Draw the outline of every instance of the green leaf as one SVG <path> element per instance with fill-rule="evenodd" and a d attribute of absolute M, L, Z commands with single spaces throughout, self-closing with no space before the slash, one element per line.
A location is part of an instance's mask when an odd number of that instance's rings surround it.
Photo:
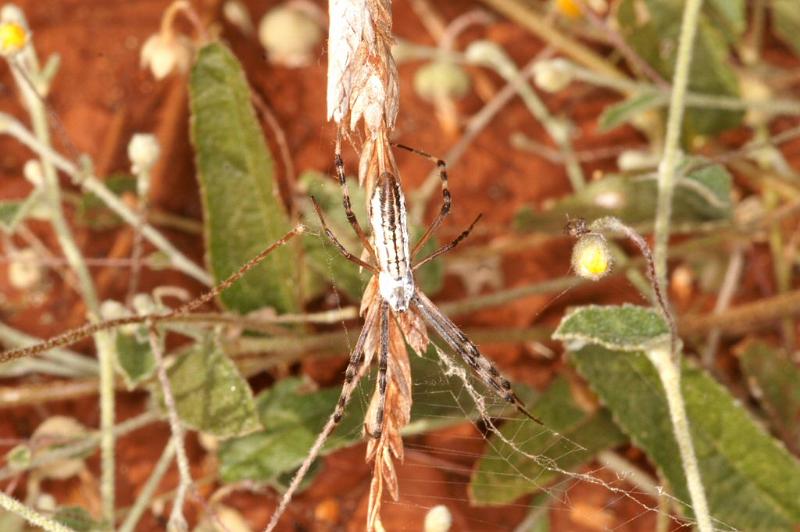
<path fill-rule="evenodd" d="M 646 111 L 664 104 L 665 98 L 657 92 L 652 92 L 643 92 L 635 94 L 629 98 L 619 103 L 606 107 L 598 120 L 598 126 L 601 131 L 607 131 L 627 122 L 639 113 Z"/>
<path fill-rule="evenodd" d="M 772 23 L 775 34 L 783 41 L 793 49 L 796 54 L 800 54 L 800 11 L 796 0 L 772 0 Z"/>
<path fill-rule="evenodd" d="M 748 384 L 753 393 L 770 417 L 773 425 L 790 448 L 800 452 L 800 369 L 786 354 L 762 342 L 752 342 L 745 348 L 740 357 L 740 366 L 747 379 Z"/>
<path fill-rule="evenodd" d="M 299 379 L 285 379 L 257 397 L 259 417 L 266 430 L 224 442 L 218 452 L 221 479 L 226 482 L 249 480 L 265 483 L 276 483 L 280 476 L 299 467 L 316 437 L 333 411 L 340 392 L 340 386 L 315 391 L 307 381 Z M 402 432 L 407 435 L 416 434 L 459 423 L 477 416 L 473 406 L 463 392 L 463 384 L 456 376 L 445 376 L 430 349 L 424 358 L 409 352 L 412 373 L 414 380 L 411 422 Z M 374 389 L 375 375 L 363 379 L 357 388 L 341 422 L 323 449 L 322 456 L 363 440 L 362 430 L 367 404 Z M 489 412 L 501 412 L 496 407 Z"/>
<path fill-rule="evenodd" d="M 239 373 L 235 365 L 210 338 L 202 343 L 195 344 L 182 353 L 168 372 L 172 391 L 175 397 L 177 411 L 182 421 L 188 426 L 196 430 L 209 433 L 220 438 L 227 438 L 251 432 L 260 428 L 252 392 L 247 382 Z"/>
<path fill-rule="evenodd" d="M 669 342 L 669 328 L 660 314 L 652 308 L 625 304 L 621 306 L 602 306 L 590 305 L 577 308 L 568 313 L 563 319 L 553 335 L 554 339 L 563 341 L 570 346 L 592 344 L 598 344 L 610 349 L 617 349 L 625 351 L 641 351 L 649 347 Z"/>
<path fill-rule="evenodd" d="M 745 0 L 708 0 L 705 10 L 710 19 L 718 23 L 729 37 L 728 40 L 735 45 L 735 39 L 739 37 L 744 33 L 747 24 Z"/>
<path fill-rule="evenodd" d="M 617 19 L 622 35 L 633 49 L 665 79 L 672 80 L 677 55 L 678 41 L 683 11 L 683 2 L 656 0 L 622 0 L 617 7 Z M 726 2 L 739 4 L 738 0 L 719 0 L 719 2 L 709 2 L 700 17 L 690 68 L 689 90 L 697 93 L 737 97 L 739 93 L 737 79 L 729 58 L 730 54 L 728 36 L 715 21 L 722 20 L 733 30 L 734 26 L 741 23 L 738 6 L 729 6 L 723 10 L 718 4 Z M 712 135 L 739 125 L 743 116 L 743 112 L 690 108 L 684 117 L 684 143 L 696 135 Z"/>
<path fill-rule="evenodd" d="M 630 225 L 651 224 L 656 207 L 657 185 L 655 178 L 609 175 L 603 179 L 590 183 L 581 191 L 559 201 L 547 212 L 535 212 L 529 207 L 521 209 L 515 217 L 515 228 L 521 231 L 562 232 L 566 215 L 592 220 L 605 216 L 615 216 Z M 727 220 L 732 216 L 731 198 L 732 176 L 722 165 L 710 164 L 699 158 L 693 158 L 686 162 L 688 174 L 677 180 L 673 204 L 672 223 L 705 222 Z"/>
<path fill-rule="evenodd" d="M 800 463 L 776 440 L 768 436 L 728 392 L 702 371 L 684 363 L 681 384 L 695 449 L 712 516 L 728 527 L 751 531 L 792 531 L 800 519 Z M 613 414 L 615 421 L 658 467 L 678 499 L 688 504 L 684 509 L 689 514 L 688 502 L 690 498 L 685 482 L 679 451 L 673 435 L 667 403 L 660 380 L 653 366 L 643 353 L 615 351 L 599 346 L 587 346 L 571 354 L 571 360 Z"/>
<path fill-rule="evenodd" d="M 101 530 L 105 528 L 100 522 L 94 520 L 87 510 L 81 507 L 75 506 L 63 507 L 58 509 L 53 517 L 55 521 L 60 523 L 68 527 L 76 532 L 88 532 L 96 530 Z"/>
<path fill-rule="evenodd" d="M 134 389 L 139 383 L 148 379 L 154 374 L 156 363 L 147 338 L 145 328 L 141 328 L 139 332 L 128 332 L 120 329 L 116 333 L 116 344 L 117 366 L 123 377 L 129 390 Z"/>
<path fill-rule="evenodd" d="M 371 272 L 362 272 L 358 266 L 344 258 L 323 233 L 310 197 L 298 202 L 304 223 L 316 234 L 304 234 L 303 245 L 306 255 L 305 263 L 309 274 L 303 277 L 311 284 L 303 291 L 309 297 L 313 297 L 324 291 L 329 283 L 344 292 L 354 301 L 360 300 Z M 347 220 L 342 204 L 342 196 L 338 183 L 319 172 L 305 172 L 298 178 L 298 183 L 307 196 L 313 196 L 321 207 L 326 222 L 343 245 L 358 255 L 362 246 Z M 360 187 L 349 187 L 352 207 L 359 221 L 363 224 L 367 221 L 365 209 L 364 190 Z"/>
<path fill-rule="evenodd" d="M 290 230 L 290 222 L 278 195 L 272 159 L 250 102 L 250 91 L 240 64 L 226 47 L 216 42 L 202 47 L 191 73 L 190 86 L 191 108 L 191 129 L 204 209 L 204 230 L 210 268 L 217 283 L 239 270 L 246 262 Z M 277 249 L 238 282 L 219 297 L 226 308 L 244 313 L 270 305 L 280 312 L 296 311 L 299 307 L 297 287 L 298 268 L 295 248 L 290 244 Z"/>
<path fill-rule="evenodd" d="M 608 411 L 585 412 L 573 399 L 568 381 L 559 377 L 532 407 L 532 413 L 541 419 L 550 430 L 544 430 L 526 418 L 518 416 L 502 425 L 500 432 L 509 440 L 516 443 L 519 450 L 514 449 L 493 433 L 489 440 L 486 451 L 477 463 L 472 473 L 469 487 L 471 502 L 480 505 L 500 505 L 509 504 L 524 495 L 538 491 L 558 477 L 558 473 L 546 469 L 524 454 L 538 456 L 551 461 L 564 470 L 574 469 L 588 461 L 598 452 L 623 443 L 628 440 L 612 422 Z"/>

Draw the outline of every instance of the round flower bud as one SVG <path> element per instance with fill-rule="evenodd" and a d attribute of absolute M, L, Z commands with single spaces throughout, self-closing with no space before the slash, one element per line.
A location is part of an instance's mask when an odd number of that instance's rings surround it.
<path fill-rule="evenodd" d="M 8 21 L 0 22 L 0 55 L 7 56 L 13 55 L 23 49 L 29 41 L 29 33 L 22 25 L 16 22 Z"/>
<path fill-rule="evenodd" d="M 148 173 L 157 162 L 160 152 L 160 147 L 157 138 L 151 134 L 138 133 L 133 135 L 128 145 L 128 156 L 132 165 L 132 172 L 137 175 Z M 138 191 L 140 196 L 146 195 L 147 183 L 138 183 Z M 138 181 L 147 181 L 145 178 Z"/>
<path fill-rule="evenodd" d="M 572 74 L 569 69 L 569 63 L 562 59 L 554 59 L 552 60 L 545 60 L 537 62 L 534 68 L 534 81 L 537 87 L 544 91 L 553 93 L 562 90 L 572 82 L 573 78 Z"/>
<path fill-rule="evenodd" d="M 445 532 L 449 531 L 452 525 L 452 517 L 451 513 L 447 507 L 443 505 L 437 505 L 430 509 L 426 514 L 424 520 L 424 532 Z"/>
<path fill-rule="evenodd" d="M 466 95 L 471 88 L 471 81 L 467 73 L 458 65 L 448 61 L 435 61 L 420 67 L 416 72 L 414 78 L 414 90 L 420 97 L 429 102 L 434 103 L 443 99 L 457 99 Z"/>
<path fill-rule="evenodd" d="M 608 245 L 604 237 L 595 233 L 588 233 L 579 239 L 576 243 L 573 249 L 572 260 L 572 265 L 573 269 L 578 276 L 595 281 L 605 276 L 611 269 L 613 261 Z"/>
<path fill-rule="evenodd" d="M 184 73 L 191 67 L 194 50 L 191 40 L 184 36 L 165 32 L 152 35 L 147 39 L 140 52 L 140 63 L 142 68 L 149 68 L 154 77 L 159 80 L 164 78 L 174 70 Z"/>
<path fill-rule="evenodd" d="M 580 5 L 574 0 L 556 0 L 556 8 L 558 12 L 570 18 L 579 18 L 582 14 Z"/>
<path fill-rule="evenodd" d="M 29 248 L 21 251 L 14 254 L 8 268 L 8 275 L 9 283 L 15 288 L 19 290 L 28 290 L 32 289 L 41 283 L 45 271 L 35 250 Z"/>
<path fill-rule="evenodd" d="M 323 37 L 322 29 L 319 24 L 310 14 L 299 8 L 289 5 L 281 5 L 267 12 L 260 22 L 258 32 L 259 40 L 267 52 L 269 58 L 272 62 L 289 67 L 300 67 L 309 64 L 313 59 L 313 52 Z"/>

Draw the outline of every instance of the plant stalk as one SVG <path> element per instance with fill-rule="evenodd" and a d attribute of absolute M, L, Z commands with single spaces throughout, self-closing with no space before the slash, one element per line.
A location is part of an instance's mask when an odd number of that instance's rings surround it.
<path fill-rule="evenodd" d="M 706 496 L 692 442 L 688 419 L 680 385 L 680 374 L 679 365 L 674 361 L 670 348 L 664 347 L 647 351 L 648 358 L 656 368 L 665 391 L 673 430 L 678 446 L 695 517 L 697 521 L 697 527 L 700 532 L 713 532 Z"/>
<path fill-rule="evenodd" d="M 32 525 L 40 527 L 49 532 L 74 532 L 73 529 L 59 523 L 50 518 L 43 515 L 33 510 L 7 494 L 0 490 L 0 506 L 7 511 L 20 516 Z"/>

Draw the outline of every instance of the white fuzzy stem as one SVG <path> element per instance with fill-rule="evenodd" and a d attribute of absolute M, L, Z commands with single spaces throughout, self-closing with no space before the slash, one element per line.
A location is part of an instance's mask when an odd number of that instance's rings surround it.
<path fill-rule="evenodd" d="M 648 351 L 647 356 L 657 370 L 665 391 L 674 434 L 678 446 L 695 517 L 697 521 L 697 526 L 700 532 L 713 532 L 707 500 L 692 442 L 688 419 L 680 385 L 680 374 L 679 363 L 672 356 L 670 349 L 664 347 Z"/>
<path fill-rule="evenodd" d="M 49 532 L 74 532 L 72 529 L 57 522 L 31 509 L 12 497 L 0 490 L 0 506 L 7 511 L 16 514 L 20 516 L 32 525 L 40 527 Z"/>

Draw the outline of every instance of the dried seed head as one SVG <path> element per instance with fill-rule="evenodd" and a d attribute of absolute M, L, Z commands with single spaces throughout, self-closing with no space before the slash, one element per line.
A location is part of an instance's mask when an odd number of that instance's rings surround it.
<path fill-rule="evenodd" d="M 596 233 L 588 233 L 579 238 L 573 249 L 572 260 L 572 267 L 578 276 L 595 281 L 605 276 L 611 269 L 613 261 L 609 247 L 604 237 Z"/>
<path fill-rule="evenodd" d="M 314 60 L 314 51 L 322 38 L 322 29 L 314 18 L 302 8 L 289 4 L 285 4 L 268 11 L 260 21 L 258 33 L 260 42 L 267 52 L 270 61 L 288 67 L 299 67 L 309 65 Z"/>
<path fill-rule="evenodd" d="M 329 5 L 329 54 L 327 96 L 328 118 L 343 126 L 349 115 L 349 129 L 354 131 L 359 121 L 363 118 L 365 128 L 370 137 L 374 138 L 393 129 L 399 105 L 399 84 L 396 64 L 391 54 L 391 0 L 330 0 Z"/>
<path fill-rule="evenodd" d="M 22 50 L 28 44 L 30 37 L 29 32 L 19 23 L 11 21 L 0 22 L 0 55 L 8 57 Z"/>
<path fill-rule="evenodd" d="M 33 457 L 35 459 L 47 451 L 84 437 L 88 434 L 88 430 L 74 418 L 63 416 L 53 416 L 42 422 L 37 428 L 31 438 L 31 444 L 34 448 Z M 85 466 L 83 460 L 79 458 L 69 458 L 51 462 L 40 468 L 39 472 L 43 478 L 62 480 L 70 478 L 83 470 Z"/>

